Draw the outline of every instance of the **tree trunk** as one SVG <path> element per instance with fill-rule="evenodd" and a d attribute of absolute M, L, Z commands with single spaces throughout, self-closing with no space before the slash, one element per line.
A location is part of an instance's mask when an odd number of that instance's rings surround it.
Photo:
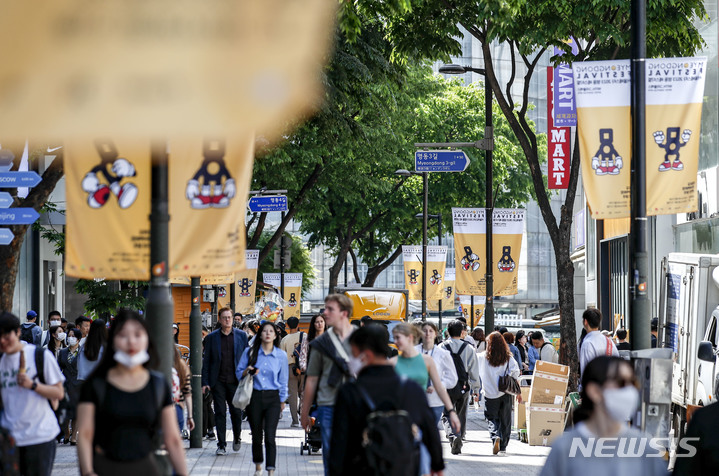
<path fill-rule="evenodd" d="M 342 269 L 347 257 L 348 251 L 351 245 L 351 241 L 343 243 L 336 257 L 335 262 L 330 268 L 329 271 L 330 275 L 329 279 L 328 294 L 333 294 L 338 285 L 338 281 L 339 275 Z"/>
<path fill-rule="evenodd" d="M 18 271 L 21 248 L 30 225 L 17 225 L 8 227 L 15 236 L 10 245 L 0 246 L 0 263 L 2 267 L 0 274 L 0 310 L 11 311 L 13 306 L 13 297 Z M 11 208 L 22 207 L 32 208 L 39 212 L 46 202 L 49 196 L 54 189 L 58 181 L 62 177 L 64 172 L 62 152 L 59 152 L 54 160 L 42 175 L 42 180 L 36 187 L 32 188 L 26 199 L 18 199 L 16 195 L 16 189 L 7 189 L 14 197 L 14 202 Z M 16 154 L 16 164 L 19 163 L 20 154 Z M 31 160 L 37 158 L 30 156 Z"/>
<path fill-rule="evenodd" d="M 373 287 L 376 280 L 381 272 L 388 268 L 402 253 L 402 246 L 399 246 L 390 257 L 386 260 L 373 267 L 369 267 L 362 287 Z"/>

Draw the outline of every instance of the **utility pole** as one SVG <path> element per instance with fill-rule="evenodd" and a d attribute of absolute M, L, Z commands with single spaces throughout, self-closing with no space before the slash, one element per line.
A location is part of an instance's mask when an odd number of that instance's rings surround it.
<path fill-rule="evenodd" d="M 427 245 L 428 237 L 427 239 L 428 219 L 428 172 L 422 172 L 423 184 L 423 215 L 422 262 L 422 321 L 426 321 L 427 315 L 427 297 L 426 293 L 427 285 L 427 268 L 426 264 L 427 258 Z"/>
<path fill-rule="evenodd" d="M 444 293 L 442 289 L 439 300 L 438 305 L 438 320 L 439 328 L 441 331 L 442 325 L 442 302 Z M 442 217 L 441 213 L 437 213 L 438 227 L 438 245 L 441 246 L 442 244 Z M 446 270 L 445 272 L 445 278 L 446 276 Z"/>
<path fill-rule="evenodd" d="M 201 378 L 202 368 L 202 317 L 200 311 L 200 299 L 201 289 L 199 277 L 191 277 L 191 302 L 190 325 L 190 353 L 191 383 L 193 403 L 192 416 L 193 420 L 197 423 L 190 436 L 190 448 L 202 448 L 202 443 L 203 399 Z"/>
<path fill-rule="evenodd" d="M 487 147 L 485 151 L 485 196 L 486 218 L 486 267 L 485 284 L 486 288 L 485 321 L 485 335 L 489 335 L 494 330 L 493 283 L 493 209 L 494 205 L 493 194 L 493 147 Z M 493 135 L 492 90 L 487 81 L 485 76 L 485 139 L 493 142 Z"/>

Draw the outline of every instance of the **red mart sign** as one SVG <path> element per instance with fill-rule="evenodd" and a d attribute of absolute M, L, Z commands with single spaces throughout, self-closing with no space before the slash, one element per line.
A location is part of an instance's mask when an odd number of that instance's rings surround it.
<path fill-rule="evenodd" d="M 554 97 L 553 90 L 553 68 L 547 67 L 547 103 L 548 111 L 547 115 L 548 127 L 548 185 L 549 189 L 567 189 L 569 181 L 569 172 L 571 160 L 570 151 L 570 127 L 554 127 L 553 120 Z"/>

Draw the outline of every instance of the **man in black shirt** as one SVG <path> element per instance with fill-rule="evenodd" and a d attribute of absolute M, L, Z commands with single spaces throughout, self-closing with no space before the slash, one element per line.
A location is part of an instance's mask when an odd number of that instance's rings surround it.
<path fill-rule="evenodd" d="M 432 412 L 428 405 L 424 390 L 413 381 L 402 381 L 387 358 L 388 336 L 379 326 L 366 326 L 354 332 L 349 338 L 354 361 L 363 363 L 356 382 L 345 383 L 339 390 L 335 404 L 332 431 L 332 443 L 329 456 L 329 474 L 347 476 L 372 474 L 362 443 L 363 432 L 367 425 L 367 417 L 370 411 L 358 388 L 364 389 L 376 406 L 377 410 L 394 410 L 401 409 L 407 411 L 413 423 L 421 429 L 423 442 L 429 451 L 431 458 L 431 474 L 442 475 L 444 467 L 439 432 Z"/>
<path fill-rule="evenodd" d="M 715 474 L 719 465 L 719 433 L 715 430 L 719 425 L 719 405 L 713 404 L 696 410 L 691 418 L 686 435 L 686 440 L 680 441 L 673 476 L 687 476 Z M 694 455 L 690 456 L 692 451 Z"/>
<path fill-rule="evenodd" d="M 624 329 L 619 329 L 616 331 L 617 345 L 617 350 L 631 350 L 631 344 L 626 341 L 627 335 L 627 331 Z"/>
<path fill-rule="evenodd" d="M 233 449 L 236 453 L 240 448 L 241 411 L 232 405 L 232 399 L 237 388 L 238 382 L 235 371 L 248 342 L 248 338 L 244 331 L 233 328 L 233 311 L 229 308 L 224 308 L 219 311 L 218 317 L 219 329 L 209 334 L 205 339 L 205 348 L 203 358 L 202 378 L 203 392 L 211 391 L 213 396 L 218 446 L 216 455 L 226 455 L 226 412 L 229 405 L 233 434 Z"/>

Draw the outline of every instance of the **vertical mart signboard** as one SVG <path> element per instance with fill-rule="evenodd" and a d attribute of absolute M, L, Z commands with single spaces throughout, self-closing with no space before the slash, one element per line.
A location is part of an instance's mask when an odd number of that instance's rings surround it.
<path fill-rule="evenodd" d="M 569 184 L 569 173 L 571 161 L 570 135 L 571 129 L 568 127 L 556 127 L 553 117 L 556 106 L 554 91 L 554 69 L 547 66 L 547 103 L 548 109 L 547 113 L 548 131 L 548 187 L 551 189 L 567 189 Z"/>

